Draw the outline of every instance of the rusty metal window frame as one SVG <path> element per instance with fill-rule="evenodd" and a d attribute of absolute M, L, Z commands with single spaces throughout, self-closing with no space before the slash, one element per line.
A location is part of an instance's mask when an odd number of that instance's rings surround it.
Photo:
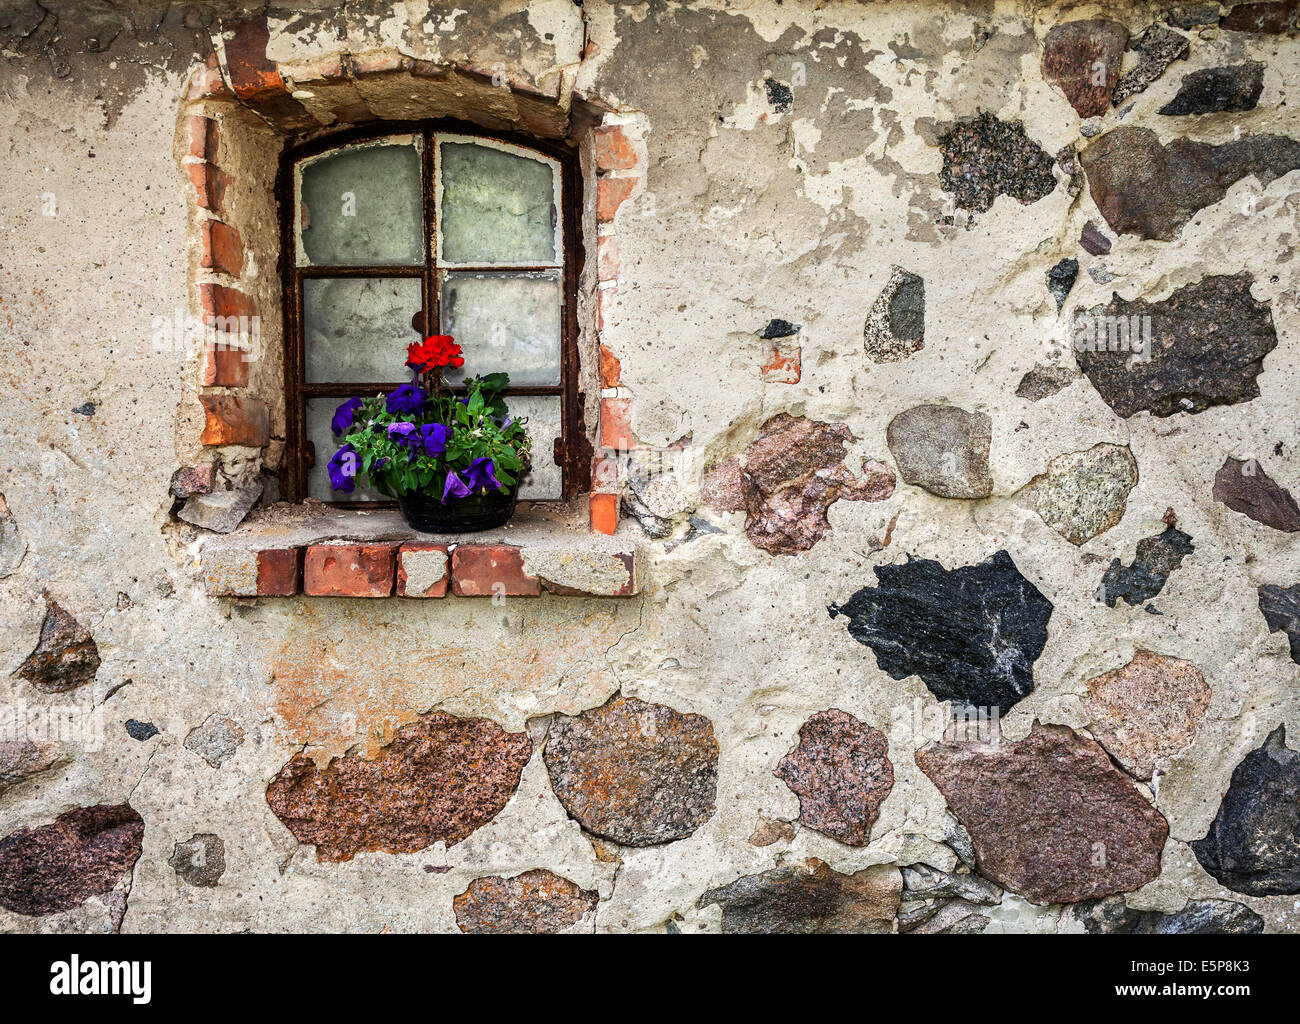
<path fill-rule="evenodd" d="M 560 499 L 531 499 L 540 502 L 566 501 L 590 489 L 590 465 L 580 458 L 582 421 L 578 386 L 579 366 L 576 287 L 584 259 L 578 223 L 582 183 L 575 151 L 564 145 L 509 133 L 488 131 L 459 121 L 440 119 L 414 122 L 393 122 L 334 133 L 286 148 L 281 158 L 277 187 L 281 219 L 280 275 L 283 285 L 284 335 L 285 339 L 286 453 L 281 481 L 287 501 L 302 501 L 307 495 L 307 473 L 317 456 L 306 437 L 306 405 L 308 398 L 362 395 L 392 388 L 408 381 L 307 383 L 302 301 L 305 281 L 312 278 L 377 277 L 420 277 L 424 324 L 439 324 L 441 274 L 470 271 L 537 272 L 537 265 L 439 266 L 436 238 L 437 136 L 454 136 L 500 142 L 534 152 L 559 163 L 561 264 L 561 380 L 557 386 L 512 386 L 504 393 L 509 396 L 560 396 L 561 426 L 553 456 L 563 479 Z M 298 266 L 296 247 L 297 196 L 296 169 L 300 162 L 352 145 L 395 137 L 413 137 L 421 139 L 424 260 L 420 266 Z M 396 506 L 390 501 L 327 502 L 340 507 L 368 509 Z M 415 337 L 414 326 L 411 339 L 395 339 L 395 355 Z"/>

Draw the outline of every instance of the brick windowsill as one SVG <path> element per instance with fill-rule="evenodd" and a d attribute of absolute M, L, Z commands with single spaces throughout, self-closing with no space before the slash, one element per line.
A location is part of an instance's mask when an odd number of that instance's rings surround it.
<path fill-rule="evenodd" d="M 363 511 L 309 503 L 302 505 L 279 504 L 253 513 L 234 533 L 208 536 L 203 543 L 201 566 L 209 596 L 266 597 L 295 595 L 349 597 L 536 596 L 543 591 L 576 596 L 623 597 L 639 593 L 641 560 L 638 530 L 628 523 L 614 537 L 590 532 L 584 502 L 567 505 L 521 505 L 512 520 L 499 529 L 470 534 L 434 535 L 411 530 L 398 510 Z"/>

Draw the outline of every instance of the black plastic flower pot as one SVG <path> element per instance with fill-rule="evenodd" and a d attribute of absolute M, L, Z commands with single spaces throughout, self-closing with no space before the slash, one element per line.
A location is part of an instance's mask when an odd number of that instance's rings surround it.
<path fill-rule="evenodd" d="M 461 498 L 449 498 L 444 505 L 439 495 L 415 494 L 399 499 L 399 505 L 406 520 L 412 528 L 421 532 L 440 534 L 484 531 L 504 525 L 514 513 L 518 495 L 518 483 L 504 492 L 494 489 Z"/>

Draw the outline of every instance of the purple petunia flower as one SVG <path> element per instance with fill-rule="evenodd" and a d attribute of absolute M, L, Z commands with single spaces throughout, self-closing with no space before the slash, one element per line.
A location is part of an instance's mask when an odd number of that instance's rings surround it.
<path fill-rule="evenodd" d="M 413 450 L 420 442 L 418 428 L 413 424 L 404 422 L 390 424 L 387 428 L 387 434 L 389 439 L 398 444 Z"/>
<path fill-rule="evenodd" d="M 352 426 L 357 412 L 362 407 L 362 400 L 357 397 L 352 397 L 340 404 L 336 410 L 331 422 L 331 428 L 334 435 L 339 436 Z"/>
<path fill-rule="evenodd" d="M 470 488 L 475 491 L 481 488 L 487 488 L 500 489 L 502 485 L 494 474 L 494 463 L 489 457 L 480 457 L 473 460 L 466 473 L 467 483 Z"/>
<path fill-rule="evenodd" d="M 452 429 L 443 424 L 437 423 L 433 424 L 427 424 L 420 427 L 425 453 L 430 456 L 435 456 L 443 454 L 452 435 Z"/>
<path fill-rule="evenodd" d="M 464 498 L 471 494 L 471 490 L 454 470 L 448 472 L 442 500 L 444 505 L 450 497 Z"/>
<path fill-rule="evenodd" d="M 335 490 L 345 493 L 350 493 L 354 490 L 360 460 L 357 452 L 351 444 L 344 444 L 330 460 L 327 466 L 331 487 Z"/>
<path fill-rule="evenodd" d="M 391 415 L 416 414 L 423 409 L 427 396 L 423 389 L 414 384 L 403 384 L 396 388 L 386 396 L 386 409 Z"/>

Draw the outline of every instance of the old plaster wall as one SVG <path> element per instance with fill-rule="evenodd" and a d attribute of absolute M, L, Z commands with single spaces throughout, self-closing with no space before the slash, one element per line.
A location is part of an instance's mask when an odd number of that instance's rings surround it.
<path fill-rule="evenodd" d="M 363 2 L 272 14 L 266 57 L 284 67 L 377 49 L 489 74 L 499 65 L 531 88 L 633 119 L 644 133 L 645 182 L 617 213 L 617 293 L 599 304 L 589 279 L 582 304 L 618 361 L 636 443 L 619 480 L 626 531 L 647 545 L 649 577 L 634 599 L 212 599 L 198 571 L 205 531 L 177 521 L 172 474 L 195 459 L 199 354 L 156 344 L 156 321 L 193 310 L 193 215 L 182 161 L 184 97 L 226 19 L 258 13 L 253 5 L 4 4 L 0 74 L 0 333 L 5 371 L 0 667 L 10 716 L 62 708 L 79 726 L 66 736 L 0 747 L 0 928 L 15 931 L 544 928 L 608 931 L 813 929 L 1043 931 L 1197 926 L 1295 931 L 1300 852 L 1240 815 L 1197 855 L 1230 787 L 1249 798 L 1268 762 L 1284 781 L 1298 770 L 1274 728 L 1300 731 L 1300 666 L 1261 612 L 1260 587 L 1300 585 L 1296 488 L 1300 283 L 1292 253 L 1300 222 L 1300 156 L 1270 149 L 1197 185 L 1123 129 L 1222 146 L 1260 135 L 1299 139 L 1300 40 L 1292 7 L 1241 13 L 1212 4 L 893 3 L 469 4 Z M 1092 353 L 1072 352 L 1067 318 L 1113 301 L 1149 301 L 1157 355 L 1103 378 Z M 1194 71 L 1262 64 L 1258 97 L 1233 77 L 1226 110 L 1160 115 Z M 378 791 L 366 765 L 424 750 L 422 785 L 462 793 L 464 807 L 404 802 Z M 1002 746 L 939 742 L 948 711 L 935 694 L 1001 712 Z M 95 878 L 31 867 L 30 851 L 95 845 Z M 1121 601 L 1098 591 L 1113 559 L 1151 569 L 1154 589 Z M 329 771 L 351 773 L 346 808 L 311 788 Z M 1179 289 L 1244 273 L 1247 281 L 1201 303 Z M 1059 309 L 1047 273 L 1071 259 L 1077 272 Z M 1232 854 L 1255 865 L 1253 881 L 1206 870 Z M 85 828 L 78 808 L 128 804 L 133 810 Z M 1117 76 L 1138 66 L 1150 83 L 1112 103 Z M 1169 238 L 1148 224 L 1172 206 L 1188 214 Z M 1217 323 L 1226 330 L 1184 359 L 1180 345 Z M 1191 540 L 1182 560 L 1159 561 L 1174 529 Z M 964 409 L 914 421 L 895 417 L 927 404 Z M 1117 173 L 1096 156 L 1107 138 L 1122 142 Z M 1051 836 L 1048 853 L 1022 848 L 1027 828 Z M 1057 799 L 1060 764 L 1085 787 Z M 244 279 L 274 295 L 273 264 Z M 39 642 L 62 659 L 30 668 Z M 1144 391 L 1134 381 L 1153 363 L 1162 375 Z M 87 632 L 100 662 L 87 674 Z"/>

